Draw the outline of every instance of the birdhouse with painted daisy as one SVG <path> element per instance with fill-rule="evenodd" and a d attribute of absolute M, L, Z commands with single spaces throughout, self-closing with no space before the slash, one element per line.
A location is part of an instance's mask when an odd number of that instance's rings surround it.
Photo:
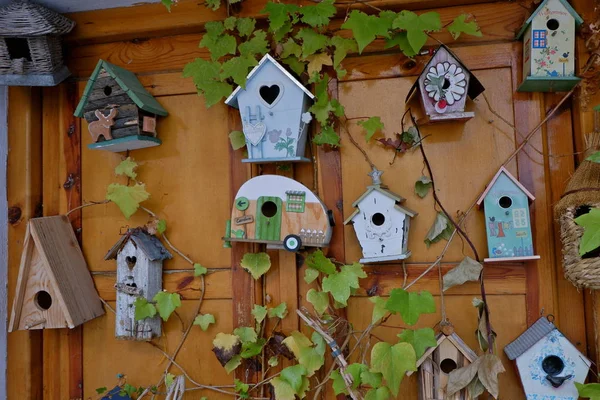
<path fill-rule="evenodd" d="M 308 110 L 312 103 L 314 96 L 306 87 L 267 53 L 256 67 L 249 73 L 245 87 L 238 86 L 224 102 L 228 105 L 239 109 L 242 122 L 243 131 L 247 147 L 248 158 L 242 161 L 253 163 L 288 162 L 296 162 L 309 161 L 304 155 L 308 132 L 308 127 L 312 117 Z"/>
<path fill-rule="evenodd" d="M 483 86 L 448 47 L 441 45 L 435 52 L 414 84 L 407 95 L 406 102 L 408 103 L 414 95 L 418 92 L 424 115 L 418 123 L 427 123 L 451 121 L 464 121 L 474 117 L 474 112 L 466 111 L 467 98 L 474 99 L 485 90 Z"/>
<path fill-rule="evenodd" d="M 526 21 L 518 33 L 517 39 L 523 39 L 523 80 L 518 89 L 523 92 L 562 92 L 571 90 L 580 80 L 575 74 L 575 52 L 576 30 L 584 21 L 566 0 L 544 0 Z"/>

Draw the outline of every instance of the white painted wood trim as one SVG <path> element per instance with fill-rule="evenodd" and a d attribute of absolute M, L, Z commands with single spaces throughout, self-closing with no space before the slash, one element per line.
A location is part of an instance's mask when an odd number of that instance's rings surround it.
<path fill-rule="evenodd" d="M 0 279 L 3 283 L 0 286 L 0 399 L 7 399 L 7 333 L 8 299 L 7 285 L 8 279 L 8 217 L 7 212 L 8 208 L 7 195 L 7 166 L 8 144 L 7 134 L 8 130 L 7 124 L 8 104 L 8 88 L 5 86 L 0 86 L 0 189 L 0 230 Z"/>

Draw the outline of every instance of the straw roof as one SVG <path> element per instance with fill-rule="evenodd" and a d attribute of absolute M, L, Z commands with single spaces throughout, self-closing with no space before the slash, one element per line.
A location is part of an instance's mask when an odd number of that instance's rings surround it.
<path fill-rule="evenodd" d="M 63 35 L 69 33 L 75 25 L 75 22 L 43 6 L 25 1 L 16 1 L 0 8 L 0 37 L 26 37 L 48 35 Z"/>
<path fill-rule="evenodd" d="M 592 206 L 600 203 L 600 164 L 588 160 L 584 160 L 577 169 L 571 178 L 560 201 L 556 205 L 554 210 L 555 218 L 558 219 L 565 211 L 568 207 L 577 207 L 583 205 L 588 205 Z"/>

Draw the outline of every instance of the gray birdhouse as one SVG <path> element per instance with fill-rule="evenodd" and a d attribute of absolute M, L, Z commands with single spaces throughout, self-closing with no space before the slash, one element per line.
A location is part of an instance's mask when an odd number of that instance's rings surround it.
<path fill-rule="evenodd" d="M 224 103 L 230 106 L 239 109 L 248 152 L 248 158 L 242 161 L 255 163 L 311 161 L 304 156 L 308 132 L 308 126 L 312 118 L 308 110 L 315 96 L 276 61 L 271 56 L 267 54 L 248 75 L 245 88 L 237 87 Z"/>
<path fill-rule="evenodd" d="M 135 228 L 127 231 L 105 256 L 105 260 L 117 259 L 117 281 L 115 285 L 117 292 L 115 335 L 118 339 L 141 340 L 150 340 L 161 335 L 161 322 L 159 316 L 138 321 L 135 320 L 135 308 L 134 303 L 137 297 L 143 297 L 150 302 L 158 292 L 162 290 L 162 261 L 173 257 L 162 244 L 159 239 L 140 228 Z"/>
<path fill-rule="evenodd" d="M 71 75 L 68 69 L 63 63 L 63 57 L 60 36 L 68 33 L 73 29 L 75 22 L 43 6 L 25 1 L 16 1 L 0 8 L 0 86 L 55 86 Z"/>

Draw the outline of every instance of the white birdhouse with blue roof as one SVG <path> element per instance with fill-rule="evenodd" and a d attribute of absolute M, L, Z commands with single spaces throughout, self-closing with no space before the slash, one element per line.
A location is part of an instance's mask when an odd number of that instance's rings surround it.
<path fill-rule="evenodd" d="M 308 132 L 308 127 L 312 117 L 308 111 L 315 96 L 276 61 L 268 53 L 248 75 L 245 89 L 239 85 L 226 100 L 225 104 L 239 109 L 249 157 L 242 162 L 260 163 L 279 162 L 295 162 L 310 161 L 304 155 Z"/>
<path fill-rule="evenodd" d="M 508 358 L 515 361 L 527 399 L 532 400 L 575 400 L 579 398 L 575 382 L 584 383 L 592 362 L 580 352 L 556 327 L 548 318 L 542 317 L 514 341 L 505 347 L 504 351 Z"/>
<path fill-rule="evenodd" d="M 576 30 L 584 21 L 566 0 L 544 0 L 527 20 L 518 33 L 516 39 L 523 39 L 523 81 L 517 91 L 528 92 L 557 92 L 568 91 L 576 85 L 580 80 L 575 74 L 575 50 Z"/>

